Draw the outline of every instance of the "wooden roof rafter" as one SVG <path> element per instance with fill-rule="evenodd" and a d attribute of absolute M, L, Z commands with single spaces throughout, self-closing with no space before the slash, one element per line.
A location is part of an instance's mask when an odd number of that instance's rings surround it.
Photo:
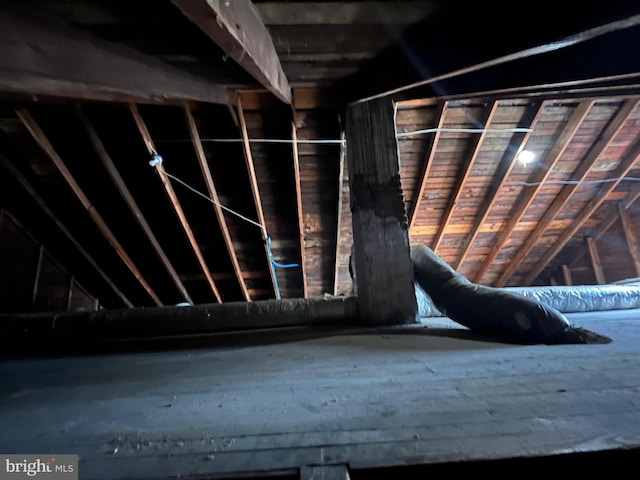
<path fill-rule="evenodd" d="M 16 111 L 19 118 L 34 140 L 55 166 L 93 221 L 100 232 L 112 247 L 123 262 L 136 279 L 152 299 L 157 306 L 162 306 L 163 304 L 140 270 L 136 265 L 102 217 L 81 188 L 64 162 L 53 146 L 40 126 L 25 108 L 21 108 Z"/>
<path fill-rule="evenodd" d="M 299 233 L 301 266 L 303 286 L 303 298 L 307 298 L 307 278 L 306 265 L 305 242 L 305 227 L 304 223 L 302 199 L 301 187 L 300 168 L 298 145 L 296 122 L 292 122 L 291 127 L 291 131 L 293 155 L 293 161 L 297 214 L 298 227 Z"/>
<path fill-rule="evenodd" d="M 516 270 L 520 267 L 529 253 L 543 235 L 555 217 L 563 208 L 569 199 L 580 186 L 580 182 L 586 178 L 602 153 L 614 140 L 640 102 L 636 100 L 627 100 L 621 107 L 583 159 L 579 163 L 571 178 L 573 183 L 565 184 L 537 224 L 535 229 L 531 232 L 516 254 L 503 271 L 495 283 L 495 287 L 503 287 Z"/>
<path fill-rule="evenodd" d="M 531 271 L 527 274 L 522 283 L 524 287 L 530 285 L 558 254 L 564 247 L 576 234 L 584 224 L 606 200 L 607 196 L 613 191 L 627 174 L 633 169 L 635 165 L 640 159 L 640 139 L 629 149 L 627 153 L 613 172 L 611 177 L 615 181 L 605 183 L 593 197 L 568 228 L 561 234 L 553 245 L 548 249 L 540 260 Z"/>
<path fill-rule="evenodd" d="M 120 299 L 126 307 L 133 308 L 133 304 L 118 287 L 115 283 L 98 264 L 96 261 L 82 245 L 73 235 L 66 226 L 55 214 L 44 199 L 38 194 L 36 190 L 30 183 L 4 155 L 0 152 L 0 166 L 4 167 L 9 173 L 11 177 L 15 179 L 36 203 L 41 210 L 45 213 L 81 255 L 94 269 L 100 277 Z M 0 212 L 0 224 L 3 217 L 4 211 L 3 208 Z"/>
<path fill-rule="evenodd" d="M 489 215 L 497 200 L 499 194 L 506 183 L 511 172 L 516 164 L 515 160 L 526 144 L 542 115 L 547 102 L 543 102 L 538 101 L 532 103 L 531 107 L 527 109 L 520 123 L 520 127 L 530 130 L 525 132 L 515 132 L 501 160 L 488 193 L 476 216 L 470 233 L 466 236 L 461 250 L 456 260 L 452 266 L 457 270 L 462 266 L 474 242 L 478 235 L 483 224 Z"/>
<path fill-rule="evenodd" d="M 535 186 L 528 187 L 522 192 L 510 214 L 507 224 L 481 265 L 474 278 L 474 283 L 479 283 L 490 267 L 501 250 L 508 241 L 510 237 L 544 183 L 566 149 L 595 102 L 594 99 L 581 101 L 576 108 L 557 139 L 551 150 L 546 156 L 536 173 L 533 182 Z"/>
<path fill-rule="evenodd" d="M 218 303 L 222 303 L 222 299 L 219 290 L 205 260 L 191 227 L 173 187 L 167 175 L 162 163 L 161 162 L 154 166 L 161 182 L 188 239 L 193 251 L 204 274 L 215 299 Z M 154 142 L 138 109 L 136 104 L 130 104 L 129 108 L 132 114 L 142 139 L 147 149 L 150 156 L 157 154 Z"/>
<path fill-rule="evenodd" d="M 272 255 L 269 248 L 268 241 L 268 237 L 261 197 L 257 180 L 253 158 L 251 150 L 247 126 L 241 99 L 239 95 L 236 100 L 237 116 L 239 121 L 245 159 L 249 176 L 251 189 L 257 214 L 263 241 L 265 254 L 270 274 L 270 277 L 274 292 L 279 300 L 280 297 L 276 275 L 275 267 L 272 261 Z"/>
<path fill-rule="evenodd" d="M 227 250 L 233 267 L 234 273 L 241 289 L 245 301 L 249 301 L 250 297 L 230 234 L 229 228 L 220 202 L 215 184 L 204 150 L 201 139 L 191 107 L 188 103 L 183 107 L 188 128 L 195 151 L 199 166 L 202 172 L 207 189 L 215 211 L 216 217 L 220 226 L 225 245 Z"/>
<path fill-rule="evenodd" d="M 466 182 L 470 175 L 481 148 L 482 144 L 488 133 L 487 130 L 497 111 L 499 106 L 499 101 L 494 101 L 488 109 L 484 111 L 482 115 L 485 118 L 479 119 L 479 124 L 483 124 L 483 130 L 479 135 L 475 135 L 470 148 L 471 154 L 463 167 L 463 171 L 459 173 L 448 202 L 443 219 L 441 221 L 439 229 L 433 242 L 431 248 L 436 253 L 451 219 L 458 202 L 463 192 Z"/>
<path fill-rule="evenodd" d="M 179 277 L 171 262 L 164 251 L 142 212 L 136 202 L 101 140 L 96 130 L 85 113 L 78 104 L 76 110 L 77 114 L 89 137 L 89 140 L 106 170 L 133 216 L 140 226 L 159 259 L 169 274 L 185 301 L 193 303 L 189 294 Z"/>
<path fill-rule="evenodd" d="M 623 203 L 618 203 L 618 214 L 620 218 L 626 243 L 634 265 L 636 276 L 640 276 L 640 245 L 639 240 L 626 208 L 624 208 Z"/>
<path fill-rule="evenodd" d="M 426 187 L 432 165 L 434 161 L 439 140 L 441 136 L 441 131 L 444 124 L 448 106 L 448 102 L 443 102 L 439 104 L 437 116 L 438 121 L 436 129 L 431 138 L 427 157 L 425 160 L 418 182 L 419 184 L 413 204 L 413 208 L 409 220 L 409 232 L 411 235 L 411 231 L 414 226 L 420 211 L 421 204 L 425 195 Z"/>

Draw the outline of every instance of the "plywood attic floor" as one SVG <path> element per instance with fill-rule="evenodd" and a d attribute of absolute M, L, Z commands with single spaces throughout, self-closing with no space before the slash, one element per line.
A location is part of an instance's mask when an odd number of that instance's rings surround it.
<path fill-rule="evenodd" d="M 529 346 L 505 344 L 476 336 L 446 319 L 424 319 L 425 326 L 370 330 L 286 329 L 221 335 L 153 345 L 123 345 L 96 353 L 3 359 L 0 365 L 0 453 L 79 453 L 81 479 L 219 478 L 269 474 L 292 474 L 307 465 L 348 464 L 353 479 L 364 469 L 546 456 L 579 452 L 619 451 L 638 452 L 640 448 L 640 309 L 568 315 L 574 323 L 613 338 L 613 343 L 602 345 Z"/>

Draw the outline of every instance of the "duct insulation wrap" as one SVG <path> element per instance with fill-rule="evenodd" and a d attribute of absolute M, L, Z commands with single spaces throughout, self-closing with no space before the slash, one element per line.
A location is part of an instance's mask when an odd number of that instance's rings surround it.
<path fill-rule="evenodd" d="M 452 320 L 476 332 L 500 337 L 510 341 L 529 343 L 561 344 L 574 343 L 609 343 L 611 339 L 585 329 L 574 326 L 560 310 L 540 300 L 524 296 L 512 291 L 475 284 L 457 272 L 429 248 L 423 245 L 418 245 L 411 248 L 411 257 L 413 262 L 415 281 L 433 303 L 434 308 Z"/>
<path fill-rule="evenodd" d="M 497 290 L 514 293 L 537 301 L 554 308 L 563 313 L 570 313 L 615 310 L 633 309 L 640 308 L 640 283 L 635 284 L 615 285 L 555 286 L 515 287 L 506 287 Z M 437 308 L 431 299 L 416 281 L 415 287 L 420 317 L 440 317 L 445 316 Z"/>

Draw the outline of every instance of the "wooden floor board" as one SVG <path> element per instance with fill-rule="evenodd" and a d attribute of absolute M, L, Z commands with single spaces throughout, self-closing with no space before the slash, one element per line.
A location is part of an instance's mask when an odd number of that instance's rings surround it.
<path fill-rule="evenodd" d="M 9 433 L 0 437 L 0 451 L 8 453 L 80 453 L 81 478 L 167 478 L 173 475 L 205 475 L 209 478 L 279 472 L 294 474 L 303 466 L 347 463 L 351 469 L 556 455 L 560 453 L 640 448 L 640 310 L 570 314 L 572 322 L 614 339 L 607 345 L 510 345 L 475 336 L 444 318 L 424 319 L 424 326 L 358 331 L 310 331 L 285 338 L 268 332 L 261 341 L 219 340 L 208 347 L 34 358 L 6 359 L 0 363 L 0 430 Z"/>

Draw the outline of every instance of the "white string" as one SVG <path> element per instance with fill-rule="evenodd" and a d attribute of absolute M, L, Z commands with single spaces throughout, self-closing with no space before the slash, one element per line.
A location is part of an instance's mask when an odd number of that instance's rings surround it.
<path fill-rule="evenodd" d="M 490 129 L 492 128 L 430 128 L 428 129 L 397 133 L 397 138 L 401 138 L 414 135 L 425 134 L 439 132 L 471 133 L 482 133 L 486 132 L 495 133 L 528 133 L 534 130 L 527 128 Z"/>
<path fill-rule="evenodd" d="M 266 237 L 266 229 L 263 225 L 239 213 L 232 210 L 216 201 L 194 188 L 189 185 L 180 179 L 170 174 L 164 170 L 157 170 L 164 174 L 168 177 L 178 182 L 190 190 L 213 203 L 213 204 L 217 205 L 226 211 L 262 229 Z"/>
<path fill-rule="evenodd" d="M 516 181 L 508 182 L 511 184 L 525 186 L 556 185 L 575 185 L 598 184 L 608 183 L 620 181 L 640 181 L 640 178 L 636 177 L 623 177 L 621 178 L 612 178 L 596 180 L 567 180 L 563 181 L 557 180 L 549 180 L 542 182 L 520 182 Z"/>
<path fill-rule="evenodd" d="M 345 142 L 341 139 L 310 139 L 306 140 L 302 139 L 294 142 L 298 144 L 332 144 L 341 145 Z M 209 143 L 239 143 L 245 141 L 240 138 L 202 138 L 200 142 Z M 289 144 L 293 144 L 294 140 L 290 139 L 268 139 L 264 138 L 262 139 L 248 139 L 249 143 L 270 143 Z M 185 142 L 192 143 L 192 139 L 161 139 L 155 141 L 162 143 L 174 143 Z"/>

